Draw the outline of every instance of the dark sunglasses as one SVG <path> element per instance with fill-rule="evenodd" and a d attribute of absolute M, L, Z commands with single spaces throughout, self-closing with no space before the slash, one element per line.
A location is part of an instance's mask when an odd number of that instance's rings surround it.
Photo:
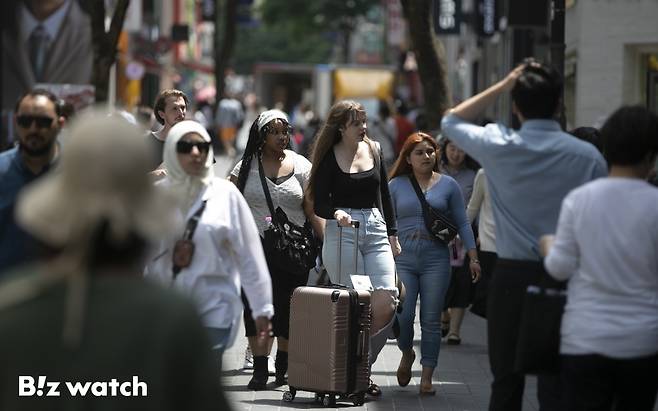
<path fill-rule="evenodd" d="M 38 128 L 50 128 L 54 120 L 53 118 L 46 116 L 18 115 L 16 119 L 18 125 L 23 128 L 29 128 L 35 122 Z"/>
<path fill-rule="evenodd" d="M 188 154 L 192 152 L 193 147 L 195 147 L 202 153 L 208 153 L 211 143 L 209 142 L 191 142 L 182 140 L 177 142 L 176 149 L 177 153 Z"/>

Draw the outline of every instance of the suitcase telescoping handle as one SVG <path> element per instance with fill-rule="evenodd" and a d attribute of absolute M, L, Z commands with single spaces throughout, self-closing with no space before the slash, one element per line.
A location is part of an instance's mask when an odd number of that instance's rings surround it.
<path fill-rule="evenodd" d="M 358 230 L 360 225 L 359 221 L 354 220 L 350 223 L 354 230 L 355 243 L 354 254 L 354 270 L 353 274 L 357 274 L 358 264 L 357 260 L 359 247 L 359 236 Z M 337 223 L 339 228 L 339 238 L 337 254 L 338 270 L 338 279 L 342 279 L 342 251 L 343 227 Z"/>

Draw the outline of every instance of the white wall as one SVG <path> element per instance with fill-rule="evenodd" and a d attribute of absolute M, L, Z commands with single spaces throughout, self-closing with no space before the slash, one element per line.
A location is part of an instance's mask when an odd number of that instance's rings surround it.
<path fill-rule="evenodd" d="M 577 0 L 575 6 L 567 11 L 566 22 L 566 32 L 567 54 L 575 52 L 577 56 L 576 91 L 576 118 L 573 123 L 577 126 L 599 125 L 610 113 L 623 104 L 643 103 L 644 96 L 639 88 L 641 73 L 639 52 L 658 48 L 658 0 Z"/>

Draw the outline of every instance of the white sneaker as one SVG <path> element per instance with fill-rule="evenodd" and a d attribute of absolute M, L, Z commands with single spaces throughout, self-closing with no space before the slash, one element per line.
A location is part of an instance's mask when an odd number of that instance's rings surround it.
<path fill-rule="evenodd" d="M 270 376 L 274 376 L 276 371 L 275 366 L 275 361 L 271 355 L 268 358 L 268 373 Z"/>
<path fill-rule="evenodd" d="M 245 351 L 245 354 L 243 366 L 242 368 L 245 369 L 253 369 L 253 355 L 251 350 L 249 346 L 248 345 Z"/>

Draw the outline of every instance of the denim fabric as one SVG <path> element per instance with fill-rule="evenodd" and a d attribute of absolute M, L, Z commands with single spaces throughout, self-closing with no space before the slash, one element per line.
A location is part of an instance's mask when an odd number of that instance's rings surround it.
<path fill-rule="evenodd" d="M 413 345 L 416 301 L 420 295 L 421 353 L 421 365 L 434 368 L 437 364 L 441 341 L 441 313 L 443 309 L 445 296 L 450 282 L 451 274 L 448 248 L 428 238 L 420 238 L 410 235 L 400 237 L 402 252 L 396 259 L 398 274 L 406 288 L 406 298 L 403 304 L 402 312 L 398 314 L 400 329 L 400 335 L 398 339 L 398 346 L 402 351 L 411 349 Z"/>
<path fill-rule="evenodd" d="M 355 274 L 367 274 L 374 289 L 382 289 L 391 291 L 391 298 L 397 298 L 397 290 L 395 282 L 395 264 L 387 233 L 385 220 L 377 208 L 367 209 L 348 209 L 342 209 L 351 215 L 352 220 L 359 221 L 360 225 L 358 232 L 359 247 L 358 254 L 355 245 L 355 230 L 351 228 L 342 228 L 342 245 L 340 262 L 338 256 L 339 236 L 341 231 L 335 220 L 328 220 L 326 225 L 323 249 L 323 260 L 325 267 L 332 282 L 352 287 L 350 275 Z M 393 321 L 375 334 L 371 334 L 370 341 L 369 364 L 373 364 L 386 343 Z M 354 258 L 357 253 L 357 273 L 354 272 Z M 339 274 L 339 263 L 341 269 Z"/>
<path fill-rule="evenodd" d="M 213 355 L 221 370 L 222 362 L 222 357 L 225 350 L 229 341 L 231 334 L 231 328 L 218 328 L 206 327 L 206 329 L 211 345 Z"/>
<path fill-rule="evenodd" d="M 357 255 L 357 273 L 354 272 L 355 234 L 353 228 L 342 228 L 342 239 L 341 262 L 338 261 L 338 250 L 340 229 L 335 220 L 327 220 L 323 249 L 323 261 L 332 282 L 352 287 L 350 275 L 355 274 L 365 274 L 369 276 L 374 289 L 384 289 L 392 291 L 397 295 L 397 290 L 395 286 L 395 264 L 391 248 L 389 243 L 385 221 L 378 209 L 348 209 L 342 209 L 350 214 L 352 219 L 361 223 L 358 230 L 359 242 L 359 249 Z M 339 262 L 342 268 L 339 275 Z"/>
<path fill-rule="evenodd" d="M 29 262 L 37 256 L 37 241 L 21 227 L 17 223 L 14 216 L 16 202 L 19 192 L 26 186 L 47 172 L 51 166 L 45 167 L 40 174 L 35 175 L 24 165 L 19 148 L 15 147 L 0 154 L 0 274 L 14 267 Z"/>

